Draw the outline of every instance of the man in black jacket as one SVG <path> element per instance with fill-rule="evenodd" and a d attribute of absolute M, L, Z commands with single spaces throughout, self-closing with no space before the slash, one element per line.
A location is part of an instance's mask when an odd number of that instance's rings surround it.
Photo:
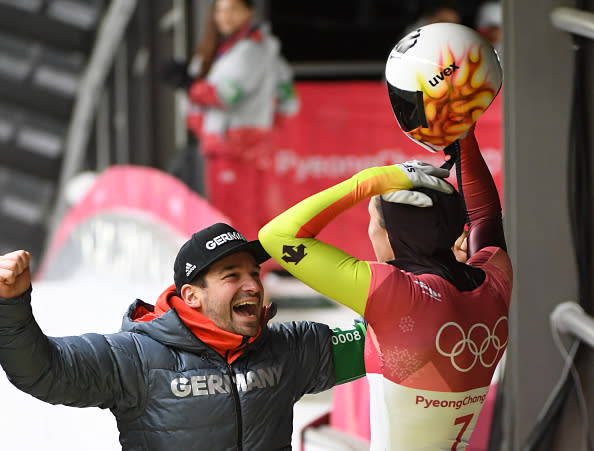
<path fill-rule="evenodd" d="M 268 324 L 275 312 L 274 304 L 264 305 L 259 265 L 269 257 L 257 240 L 249 242 L 231 226 L 219 223 L 195 233 L 180 249 L 174 265 L 174 284 L 167 288 L 153 306 L 137 299 L 125 314 L 121 332 L 106 335 L 96 334 L 57 338 L 44 336 L 31 313 L 31 295 L 30 254 L 23 250 L 0 256 L 0 363 L 12 383 L 21 390 L 49 403 L 81 407 L 93 406 L 110 409 L 116 418 L 123 450 L 203 449 L 271 450 L 290 449 L 294 405 L 305 393 L 316 393 L 365 375 L 362 353 L 365 331 L 360 323 L 351 331 L 332 330 L 326 325 L 306 321 Z"/>

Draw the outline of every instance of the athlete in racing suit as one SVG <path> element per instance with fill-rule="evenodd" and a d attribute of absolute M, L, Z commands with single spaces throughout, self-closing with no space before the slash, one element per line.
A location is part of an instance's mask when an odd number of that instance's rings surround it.
<path fill-rule="evenodd" d="M 461 178 L 469 220 L 468 238 L 468 259 L 466 264 L 457 261 L 450 249 L 464 225 L 464 210 L 457 193 L 447 195 L 431 190 L 422 191 L 433 203 L 433 207 L 422 208 L 380 200 L 389 242 L 389 259 L 379 258 L 387 251 L 377 246 L 371 234 L 374 224 L 370 223 L 370 236 L 379 261 L 362 261 L 314 238 L 333 218 L 364 199 L 399 190 L 409 190 L 415 186 L 415 177 L 422 171 L 440 171 L 432 166 L 418 163 L 369 168 L 334 186 L 304 200 L 274 219 L 260 231 L 259 238 L 266 251 L 292 274 L 320 292 L 362 314 L 368 323 L 365 356 L 366 371 L 370 386 L 371 450 L 409 450 L 423 449 L 458 450 L 465 449 L 487 394 L 493 373 L 506 347 L 508 331 L 508 315 L 512 284 L 512 268 L 506 252 L 498 193 L 472 131 L 455 144 L 461 147 Z M 370 204 L 370 214 L 376 206 L 373 200 Z"/>

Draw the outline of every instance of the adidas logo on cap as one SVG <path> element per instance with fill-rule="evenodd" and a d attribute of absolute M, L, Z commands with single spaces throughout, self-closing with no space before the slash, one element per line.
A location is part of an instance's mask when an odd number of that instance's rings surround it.
<path fill-rule="evenodd" d="M 186 263 L 186 277 L 189 277 L 192 272 L 196 269 L 196 265 L 190 263 Z"/>

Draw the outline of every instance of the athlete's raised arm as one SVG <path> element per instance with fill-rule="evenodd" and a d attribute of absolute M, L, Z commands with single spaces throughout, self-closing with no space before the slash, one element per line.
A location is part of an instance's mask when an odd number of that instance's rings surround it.
<path fill-rule="evenodd" d="M 307 198 L 276 217 L 259 231 L 259 240 L 268 253 L 291 274 L 322 294 L 341 303 L 363 315 L 367 298 L 371 274 L 368 262 L 362 261 L 335 247 L 316 239 L 317 234 L 333 219 L 356 204 L 375 195 L 421 187 L 427 187 L 450 193 L 452 187 L 440 178 L 449 175 L 447 170 L 436 168 L 426 163 L 414 161 L 402 164 L 369 168 L 361 171 L 346 180 Z"/>
<path fill-rule="evenodd" d="M 483 158 L 474 134 L 474 125 L 465 137 L 459 140 L 460 150 L 461 179 L 466 207 L 469 218 L 469 225 L 467 241 L 467 250 L 469 258 L 481 249 L 488 246 L 495 246 L 506 250 L 506 245 L 502 221 L 502 211 L 499 196 L 492 176 Z"/>

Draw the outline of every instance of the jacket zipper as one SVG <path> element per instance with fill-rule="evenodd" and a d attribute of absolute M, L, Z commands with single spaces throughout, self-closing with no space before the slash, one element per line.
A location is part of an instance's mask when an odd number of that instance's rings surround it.
<path fill-rule="evenodd" d="M 231 388 L 235 404 L 236 417 L 237 423 L 237 451 L 243 451 L 242 440 L 242 419 L 241 410 L 238 391 L 234 373 L 231 364 L 227 363 L 228 351 L 225 357 L 227 367 L 227 371 L 229 376 L 231 380 Z"/>

